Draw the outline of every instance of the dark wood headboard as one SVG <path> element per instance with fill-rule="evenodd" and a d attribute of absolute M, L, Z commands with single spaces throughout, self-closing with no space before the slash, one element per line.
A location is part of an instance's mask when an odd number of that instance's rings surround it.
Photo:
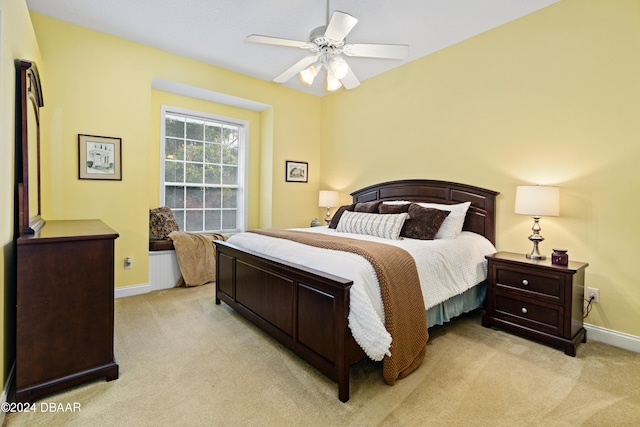
<path fill-rule="evenodd" d="M 412 179 L 385 182 L 369 186 L 351 193 L 354 203 L 381 200 L 385 201 L 398 200 L 447 204 L 453 204 L 467 202 L 471 202 L 464 224 L 463 230 L 474 232 L 484 236 L 495 245 L 495 203 L 498 192 L 464 184 L 443 181 Z"/>

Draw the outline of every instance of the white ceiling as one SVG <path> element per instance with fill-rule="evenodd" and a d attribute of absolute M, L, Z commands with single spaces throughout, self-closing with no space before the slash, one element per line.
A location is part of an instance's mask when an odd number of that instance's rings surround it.
<path fill-rule="evenodd" d="M 29 10 L 59 19 L 257 78 L 270 81 L 307 54 L 304 49 L 248 43 L 244 39 L 251 33 L 307 41 L 310 30 L 326 24 L 326 0 L 26 0 Z M 410 56 L 404 61 L 347 57 L 347 61 L 356 75 L 361 81 L 451 45 L 559 1 L 555 0 L 394 0 L 331 0 L 330 11 L 339 10 L 355 16 L 359 21 L 347 38 L 347 42 L 406 44 L 410 45 Z M 321 79 L 317 79 L 311 87 L 305 87 L 294 77 L 285 86 L 320 96 L 326 94 Z"/>

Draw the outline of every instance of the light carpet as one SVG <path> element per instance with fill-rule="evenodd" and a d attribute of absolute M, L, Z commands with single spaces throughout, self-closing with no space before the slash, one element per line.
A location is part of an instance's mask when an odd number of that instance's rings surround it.
<path fill-rule="evenodd" d="M 578 345 L 576 358 L 564 355 L 562 351 L 497 330 L 481 327 L 481 309 L 457 319 L 443 327 L 431 328 L 425 361 L 417 371 L 390 387 L 384 383 L 381 364 L 365 360 L 351 369 L 351 398 L 346 404 L 337 400 L 337 385 L 328 379 L 224 305 L 215 305 L 214 285 L 192 288 L 178 288 L 115 300 L 115 349 L 120 368 L 120 379 L 111 382 L 97 381 L 40 399 L 34 403 L 39 410 L 43 403 L 79 403 L 80 412 L 9 413 L 5 419 L 5 426 L 266 426 L 425 426 L 640 426 L 640 355 L 593 341 Z"/>

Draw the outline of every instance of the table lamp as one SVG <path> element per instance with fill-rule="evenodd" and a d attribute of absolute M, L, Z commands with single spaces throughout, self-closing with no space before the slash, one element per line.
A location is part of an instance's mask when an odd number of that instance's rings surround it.
<path fill-rule="evenodd" d="M 539 218 L 543 216 L 559 216 L 559 188 L 551 186 L 536 186 L 517 186 L 515 202 L 515 213 L 532 216 L 534 220 L 534 224 L 532 228 L 533 234 L 529 236 L 529 240 L 533 242 L 533 249 L 531 253 L 526 255 L 527 258 L 538 260 L 543 260 L 547 257 L 539 253 L 537 245 L 545 239 L 540 234 Z"/>
<path fill-rule="evenodd" d="M 326 207 L 327 210 L 325 220 L 328 225 L 331 221 L 330 210 L 331 207 L 337 207 L 339 204 L 339 196 L 337 191 L 325 190 L 321 190 L 319 193 L 319 207 Z"/>

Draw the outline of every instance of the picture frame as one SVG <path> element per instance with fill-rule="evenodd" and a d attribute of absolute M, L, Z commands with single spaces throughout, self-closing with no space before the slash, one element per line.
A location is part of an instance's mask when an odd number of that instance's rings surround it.
<path fill-rule="evenodd" d="M 122 167 L 121 138 L 79 134 L 78 137 L 78 163 L 79 179 L 102 180 L 122 180 Z"/>
<path fill-rule="evenodd" d="M 290 161 L 286 160 L 286 182 L 308 182 L 308 162 Z"/>

